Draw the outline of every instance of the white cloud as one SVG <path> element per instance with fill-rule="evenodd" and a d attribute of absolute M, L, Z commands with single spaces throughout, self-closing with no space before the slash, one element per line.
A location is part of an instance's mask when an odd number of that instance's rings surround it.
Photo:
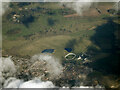
<path fill-rule="evenodd" d="M 61 3 L 67 6 L 67 7 L 72 9 L 76 11 L 78 13 L 76 14 L 82 15 L 83 12 L 87 10 L 89 10 L 89 9 L 92 5 L 94 2 L 101 2 L 101 0 L 84 0 L 82 3 L 82 0 L 77 0 L 73 1 L 75 0 L 70 0 L 70 2 L 66 2 L 66 0 L 62 0 L 62 2 Z M 111 0 L 110 2 L 119 2 L 120 0 Z M 118 3 L 115 3 L 115 8 L 117 4 Z M 110 0 L 107 1 L 108 3 L 109 1 Z M 105 2 L 104 0 L 103 2 Z"/>
<path fill-rule="evenodd" d="M 58 61 L 60 60 L 51 55 L 47 54 L 37 54 L 39 55 L 34 55 L 31 60 L 33 61 L 37 61 L 37 60 L 41 61 L 45 61 L 47 63 L 45 67 L 46 69 L 47 67 L 47 70 L 50 74 L 53 78 L 54 77 L 58 76 L 62 73 L 63 69 L 63 68 L 60 62 Z"/>
<path fill-rule="evenodd" d="M 23 82 L 23 81 L 12 77 L 8 79 L 7 79 L 4 84 L 4 88 L 19 88 L 20 84 L 24 83 Z"/>
<path fill-rule="evenodd" d="M 10 0 L 7 0 L 7 2 L 3 2 L 3 0 L 0 0 L 0 16 L 2 16 L 9 7 L 9 4 Z"/>
<path fill-rule="evenodd" d="M 7 78 L 13 76 L 14 76 L 14 75 L 16 71 L 15 65 L 14 64 L 10 57 L 6 58 L 2 58 L 0 57 L 0 87 L 3 85 L 1 85 L 4 81 L 6 77 Z"/>
<path fill-rule="evenodd" d="M 19 88 L 54 88 L 55 87 L 53 83 L 50 81 L 41 81 L 40 79 L 36 78 L 35 79 L 22 83 Z"/>
<path fill-rule="evenodd" d="M 15 78 L 10 78 L 7 80 L 6 81 L 4 85 L 4 88 L 54 88 L 55 87 L 53 83 L 50 81 L 41 81 L 41 79 L 40 78 L 36 78 L 32 80 L 24 82 L 22 81 L 24 80 L 20 80 Z"/>

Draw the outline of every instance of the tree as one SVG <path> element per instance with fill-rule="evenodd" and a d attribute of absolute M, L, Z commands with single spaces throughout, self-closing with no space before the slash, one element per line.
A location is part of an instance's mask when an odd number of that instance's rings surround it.
<path fill-rule="evenodd" d="M 48 18 L 48 25 L 53 26 L 55 24 L 55 20 L 51 19 L 53 18 Z"/>
<path fill-rule="evenodd" d="M 34 16 L 30 15 L 26 15 L 22 17 L 21 16 L 20 20 L 24 25 L 28 27 L 28 24 L 35 21 L 33 20 L 35 19 Z"/>

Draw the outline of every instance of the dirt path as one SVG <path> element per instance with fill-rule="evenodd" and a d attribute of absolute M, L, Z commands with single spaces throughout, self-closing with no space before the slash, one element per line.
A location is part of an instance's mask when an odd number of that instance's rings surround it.
<path fill-rule="evenodd" d="M 64 15 L 64 17 L 75 17 L 80 15 L 77 14 L 72 14 L 68 15 Z"/>

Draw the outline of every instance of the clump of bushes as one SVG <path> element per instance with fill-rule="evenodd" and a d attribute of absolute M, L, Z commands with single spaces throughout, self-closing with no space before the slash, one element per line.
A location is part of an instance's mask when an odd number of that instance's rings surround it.
<path fill-rule="evenodd" d="M 53 26 L 55 23 L 57 21 L 51 18 L 48 18 L 47 21 L 48 21 L 48 25 Z"/>

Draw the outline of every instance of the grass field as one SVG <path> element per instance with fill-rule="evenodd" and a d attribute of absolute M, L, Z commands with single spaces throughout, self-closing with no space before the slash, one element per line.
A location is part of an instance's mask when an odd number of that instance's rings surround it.
<path fill-rule="evenodd" d="M 93 68 L 93 70 L 95 70 L 90 77 L 100 79 L 97 77 L 102 76 L 102 79 L 100 80 L 100 84 L 108 86 L 117 83 L 116 78 L 112 78 L 112 76 L 119 77 L 118 72 L 118 65 L 119 61 L 118 59 L 119 53 L 117 51 L 119 45 L 120 44 L 116 45 L 116 39 L 119 40 L 119 36 L 117 36 L 119 25 L 120 24 L 115 15 L 108 13 L 107 10 L 113 8 L 113 3 L 99 3 L 97 7 L 97 8 L 101 10 L 102 14 L 98 13 L 98 12 L 94 6 L 89 9 L 90 10 L 85 12 L 84 11 L 83 16 L 79 16 L 75 11 L 69 8 L 61 6 L 59 3 L 11 3 L 10 6 L 9 10 L 3 15 L 2 24 L 2 34 L 3 38 L 2 43 L 2 52 L 3 56 L 5 55 L 20 56 L 18 57 L 30 56 L 30 57 L 36 54 L 40 54 L 44 49 L 55 49 L 55 52 L 52 54 L 59 58 L 61 58 L 60 59 L 62 63 L 63 57 L 69 52 L 65 52 L 64 48 L 72 48 L 72 52 L 78 55 L 77 56 L 81 55 L 79 54 L 87 53 L 93 56 L 89 59 L 93 62 L 88 65 L 88 66 Z M 70 61 L 66 61 L 64 62 L 68 62 Z"/>
<path fill-rule="evenodd" d="M 13 5 L 9 10 L 3 17 L 3 24 L 2 22 L 3 30 L 3 54 L 19 55 L 23 56 L 27 55 L 31 55 L 29 56 L 39 53 L 41 53 L 42 50 L 48 48 L 52 48 L 56 49 L 56 53 L 54 53 L 58 56 L 62 56 L 63 55 L 64 49 L 67 44 L 71 40 L 76 40 L 76 44 L 73 46 L 74 50 L 75 53 L 86 52 L 88 46 L 94 44 L 90 41 L 90 37 L 95 33 L 95 30 L 94 29 L 98 26 L 106 22 L 107 21 L 102 19 L 102 18 L 110 15 L 108 14 L 104 14 L 104 13 L 99 16 L 97 10 L 96 12 L 94 10 L 96 9 L 92 8 L 90 12 L 91 12 L 94 11 L 94 15 L 96 14 L 96 16 L 83 16 L 85 17 L 78 16 L 65 18 L 63 13 L 67 13 L 67 15 L 74 13 L 76 13 L 74 11 L 66 8 L 64 8 L 57 3 L 34 3 L 27 5 L 22 6 L 22 10 L 19 10 L 19 6 L 15 6 L 20 3 L 13 3 Z M 11 15 L 11 11 L 13 14 L 13 12 L 19 15 L 18 19 L 23 20 L 21 19 L 22 15 L 20 13 L 20 12 L 27 17 L 26 13 L 28 12 L 34 17 L 34 21 L 32 21 L 26 25 L 23 23 L 18 23 L 13 21 L 13 15 Z M 110 7 L 111 4 L 105 4 L 109 7 Z M 85 12 L 85 15 L 87 15 L 89 12 Z M 103 8 L 105 6 L 99 6 L 100 8 L 102 7 Z M 58 7 L 56 9 L 56 6 L 60 6 Z M 31 11 L 31 7 L 32 9 L 34 11 Z M 106 12 L 104 9 L 103 11 L 106 13 Z M 35 8 L 37 7 L 38 9 Z M 9 18 L 8 16 L 9 14 Z"/>

